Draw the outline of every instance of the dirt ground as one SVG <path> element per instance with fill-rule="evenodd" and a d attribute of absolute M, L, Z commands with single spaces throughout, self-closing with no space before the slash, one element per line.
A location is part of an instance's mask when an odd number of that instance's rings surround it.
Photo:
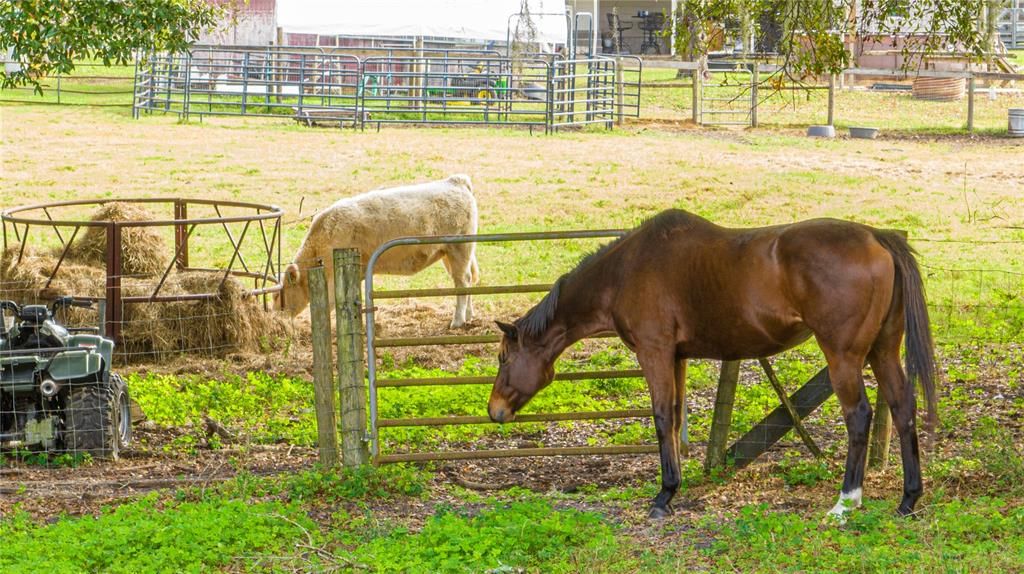
<path fill-rule="evenodd" d="M 305 214 L 360 191 L 460 172 L 471 173 L 480 209 L 481 231 L 622 227 L 657 209 L 674 205 L 705 213 L 728 213 L 732 225 L 780 223 L 817 216 L 853 217 L 883 226 L 902 223 L 894 214 L 918 213 L 916 224 L 940 237 L 983 239 L 1016 237 L 1014 228 L 1024 225 L 1024 140 L 961 137 L 886 137 L 873 141 L 811 142 L 796 132 L 697 130 L 685 122 L 638 122 L 612 133 L 568 133 L 547 137 L 516 131 L 384 128 L 380 133 L 306 129 L 280 122 L 211 120 L 206 124 L 178 124 L 171 118 L 151 117 L 137 122 L 121 115 L 78 109 L 0 106 L 0 208 L 81 197 L 199 196 L 276 203 L 292 215 Z M 17 466 L 0 468 L 0 514 L 17 504 L 39 517 L 94 513 L 107 504 L 157 488 L 211 484 L 244 470 L 260 475 L 308 469 L 316 458 L 314 450 L 286 445 L 228 445 L 219 451 L 200 448 L 196 456 L 169 454 L 163 448 L 176 436 L 143 423 L 138 430 L 139 446 L 117 463 L 99 463 L 75 469 Z M 658 467 L 655 455 L 615 457 L 518 459 L 441 464 L 435 486 L 442 495 L 451 483 L 497 490 L 512 485 L 543 491 L 573 492 L 584 486 L 638 486 L 654 482 Z M 788 508 L 826 508 L 838 485 L 828 482 L 795 494 L 769 472 L 781 449 L 724 484 L 698 488 L 681 497 L 682 514 L 728 510 L 755 501 Z M 243 355 L 143 366 L 136 369 L 213 375 L 252 369 L 303 375 L 312 370 L 308 341 L 301 338 L 287 355 Z M 451 301 L 382 304 L 378 317 L 380 336 L 445 332 Z M 1020 443 L 1021 421 L 1002 407 L 1014 398 L 998 365 L 971 385 L 980 412 L 995 412 Z M 396 364 L 411 360 L 428 367 L 453 368 L 465 353 L 493 354 L 493 346 L 441 350 L 404 349 L 393 351 Z M 493 334 L 492 319 L 515 319 L 522 307 L 485 305 L 466 334 Z M 868 496 L 897 500 L 901 487 L 898 467 L 868 477 Z M 995 248 L 961 256 L 962 265 L 1002 263 L 1001 269 L 1024 269 L 1024 259 Z M 846 441 L 833 422 L 815 423 L 826 448 Z M 939 457 L 970 447 L 966 436 L 939 437 Z M 707 393 L 693 395 L 691 409 L 709 409 L 714 397 Z M 955 257 L 957 252 L 928 243 L 921 250 Z M 642 530 L 642 507 L 626 511 Z M 295 249 L 302 234 L 289 234 L 286 249 Z M 693 457 L 703 457 L 702 445 L 694 445 Z M 589 425 L 578 425 L 575 433 L 594 431 Z M 557 429 L 544 442 L 561 441 Z"/>

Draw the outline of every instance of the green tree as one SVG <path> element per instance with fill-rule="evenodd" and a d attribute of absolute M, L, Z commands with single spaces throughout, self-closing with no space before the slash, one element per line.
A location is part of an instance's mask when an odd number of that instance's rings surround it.
<path fill-rule="evenodd" d="M 21 69 L 0 72 L 0 88 L 31 84 L 40 93 L 39 78 L 53 74 L 66 74 L 73 71 L 75 59 L 97 59 L 107 65 L 131 63 L 136 50 L 158 50 L 177 51 L 185 49 L 197 38 L 200 31 L 215 25 L 220 9 L 203 0 L 0 0 L 0 55 L 8 55 Z"/>
<path fill-rule="evenodd" d="M 715 36 L 728 30 L 743 37 L 746 49 L 748 38 L 755 37 L 770 45 L 779 55 L 786 75 L 795 78 L 839 73 L 850 64 L 852 57 L 848 35 L 906 36 L 912 39 L 903 46 L 908 68 L 919 65 L 928 54 L 943 51 L 958 51 L 980 60 L 993 49 L 991 32 L 996 13 L 1006 3 L 1001 0 L 681 0 L 678 5 L 675 23 L 676 52 L 689 59 L 705 58 Z"/>

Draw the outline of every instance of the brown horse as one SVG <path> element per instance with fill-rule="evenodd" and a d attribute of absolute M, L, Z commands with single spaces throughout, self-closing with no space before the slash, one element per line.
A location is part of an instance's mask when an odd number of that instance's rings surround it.
<path fill-rule="evenodd" d="M 919 380 L 927 398 L 929 427 L 935 421 L 934 356 L 921 276 L 911 248 L 900 234 L 840 220 L 822 219 L 765 228 L 727 229 L 684 211 L 668 210 L 584 259 L 574 270 L 560 278 L 542 301 L 512 325 L 498 323 L 503 332 L 498 371 L 487 409 L 493 422 L 508 422 L 537 392 L 552 382 L 554 362 L 566 347 L 587 336 L 613 330 L 636 354 L 649 388 L 660 451 L 662 489 L 654 499 L 650 517 L 664 517 L 672 512 L 670 503 L 680 484 L 679 444 L 686 359 L 737 360 L 770 356 L 797 345 L 814 335 L 827 360 L 831 383 L 841 405 L 849 435 L 845 476 L 839 500 L 829 514 L 842 519 L 846 510 L 860 505 L 868 434 L 872 416 L 861 373 L 866 360 L 871 365 L 900 435 L 905 491 L 897 512 L 910 515 L 922 492 L 913 379 Z M 898 356 L 905 329 L 908 381 Z"/>

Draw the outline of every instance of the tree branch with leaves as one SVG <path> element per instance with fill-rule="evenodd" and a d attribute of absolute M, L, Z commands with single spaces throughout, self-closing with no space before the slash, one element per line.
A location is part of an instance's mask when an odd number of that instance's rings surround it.
<path fill-rule="evenodd" d="M 901 49 L 904 53 L 905 69 L 909 71 L 921 65 L 928 55 L 941 52 L 956 52 L 979 61 L 993 50 L 991 19 L 988 24 L 981 19 L 986 14 L 993 18 L 996 11 L 1005 4 L 1003 0 L 680 0 L 675 19 L 676 52 L 687 59 L 698 60 L 708 55 L 711 35 L 718 30 L 731 30 L 748 38 L 752 35 L 763 40 L 770 34 L 784 75 L 795 80 L 839 73 L 850 65 L 854 58 L 847 40 L 850 36 L 906 39 Z"/>
<path fill-rule="evenodd" d="M 0 5 L 0 54 L 9 54 L 19 69 L 12 71 L 0 70 L 0 89 L 31 84 L 41 94 L 40 78 L 50 75 L 71 73 L 76 60 L 93 59 L 101 61 L 106 65 L 132 63 L 135 51 L 185 51 L 202 31 L 215 25 L 221 9 L 203 0 L 1 0 Z"/>

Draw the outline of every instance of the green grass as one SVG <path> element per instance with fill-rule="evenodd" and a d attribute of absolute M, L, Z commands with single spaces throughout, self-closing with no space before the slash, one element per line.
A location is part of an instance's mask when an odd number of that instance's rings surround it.
<path fill-rule="evenodd" d="M 414 517 L 378 510 L 381 500 L 401 504 L 423 504 L 427 477 L 406 467 L 395 466 L 352 472 L 305 472 L 291 477 L 261 478 L 244 475 L 219 487 L 152 494 L 91 517 L 64 517 L 48 525 L 17 511 L 0 523 L 0 566 L 6 572 L 102 572 L 315 571 L 366 569 L 376 572 L 635 572 L 668 573 L 682 570 L 764 572 L 1009 572 L 1024 569 L 1024 507 L 1017 498 L 990 496 L 963 498 L 940 495 L 914 520 L 894 516 L 891 502 L 868 499 L 843 527 L 821 523 L 820 515 L 774 509 L 766 504 L 748 504 L 729 517 L 708 516 L 685 522 L 670 520 L 659 525 L 639 526 L 614 501 L 634 506 L 651 494 L 647 489 L 610 490 L 597 498 L 591 493 L 549 496 L 518 490 L 496 497 L 456 497 L 430 505 L 425 514 Z M 60 551 L 38 552 L 59 539 Z"/>
<path fill-rule="evenodd" d="M 118 573 L 157 572 L 207 572 L 233 563 L 252 564 L 254 555 L 272 555 L 292 548 L 294 543 L 301 539 L 304 530 L 315 529 L 315 525 L 293 504 L 233 499 L 214 499 L 178 502 L 152 494 L 103 513 L 99 517 L 63 518 L 52 524 L 35 524 L 25 514 L 17 513 L 0 521 L 0 569 L 9 573 L 50 572 L 103 572 Z"/>
<path fill-rule="evenodd" d="M 746 506 L 735 520 L 718 529 L 706 556 L 713 570 L 753 572 L 791 572 L 814 573 L 837 572 L 1009 572 L 1024 569 L 1024 537 L 1019 536 L 1024 524 L 1024 509 L 1018 502 L 996 498 L 979 498 L 970 500 L 952 500 L 930 506 L 920 521 L 893 517 L 890 503 L 868 501 L 865 508 L 852 514 L 848 523 L 842 528 L 824 527 L 816 520 L 793 513 L 771 511 L 765 506 Z"/>

